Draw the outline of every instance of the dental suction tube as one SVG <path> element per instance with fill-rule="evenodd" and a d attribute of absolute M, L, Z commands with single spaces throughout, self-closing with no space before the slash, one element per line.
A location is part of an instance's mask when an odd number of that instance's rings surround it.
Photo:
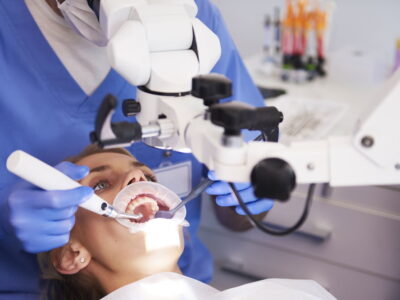
<path fill-rule="evenodd" d="M 49 165 L 21 150 L 14 151 L 8 158 L 6 164 L 8 170 L 14 174 L 35 185 L 45 190 L 67 190 L 76 188 L 82 185 L 61 172 Z M 141 215 L 129 215 L 118 213 L 111 205 L 95 194 L 86 201 L 80 204 L 79 206 L 100 215 L 113 218 L 127 218 L 138 219 L 142 217 Z"/>

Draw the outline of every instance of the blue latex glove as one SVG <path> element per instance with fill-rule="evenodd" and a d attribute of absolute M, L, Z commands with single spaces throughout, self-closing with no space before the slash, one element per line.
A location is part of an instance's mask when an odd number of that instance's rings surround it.
<path fill-rule="evenodd" d="M 17 237 L 21 242 L 23 247 L 27 252 L 36 253 L 49 250 L 63 245 L 67 243 L 69 239 L 69 234 L 75 223 L 75 213 L 78 205 L 86 200 L 93 194 L 93 190 L 88 187 L 80 187 L 71 190 L 57 191 L 44 191 L 24 181 L 20 181 L 13 189 L 8 197 L 9 221 Z M 84 166 L 78 166 L 69 162 L 61 162 L 56 168 L 76 181 L 88 175 L 89 169 Z"/>
<path fill-rule="evenodd" d="M 259 199 L 254 195 L 252 187 L 250 183 L 234 183 L 235 186 L 241 196 L 242 199 L 246 204 L 251 213 L 255 215 L 270 210 L 273 206 L 274 201 L 267 199 Z M 235 206 L 236 213 L 240 215 L 245 215 L 245 213 L 240 206 L 234 196 L 231 195 L 231 190 L 227 182 L 217 181 L 205 190 L 209 195 L 213 195 L 217 196 L 216 201 L 217 205 L 225 207 L 226 206 Z M 217 180 L 213 171 L 208 171 L 208 178 L 212 180 Z"/>

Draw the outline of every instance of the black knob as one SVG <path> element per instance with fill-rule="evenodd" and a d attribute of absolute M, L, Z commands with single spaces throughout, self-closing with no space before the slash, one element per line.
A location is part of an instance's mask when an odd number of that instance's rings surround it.
<path fill-rule="evenodd" d="M 214 104 L 218 103 L 220 99 L 226 98 L 232 96 L 232 84 L 230 80 L 224 76 L 219 74 L 209 74 L 197 76 L 192 79 L 192 89 L 191 94 L 195 97 L 203 99 L 206 106 L 211 106 Z"/>
<path fill-rule="evenodd" d="M 211 122 L 215 125 L 223 127 L 226 135 L 240 135 L 242 129 L 248 128 L 250 126 L 255 111 L 253 107 L 247 104 L 240 102 L 231 102 L 216 104 L 210 107 L 210 114 Z"/>
<path fill-rule="evenodd" d="M 135 115 L 141 111 L 141 104 L 133 99 L 125 99 L 123 103 L 122 109 L 125 116 L 133 116 Z"/>
<path fill-rule="evenodd" d="M 277 108 L 272 106 L 267 106 L 269 107 L 260 107 L 255 109 L 254 116 L 252 119 L 251 126 L 247 129 L 252 130 L 259 130 L 263 131 L 267 130 L 271 128 L 277 128 L 279 125 L 283 120 L 283 114 Z"/>
<path fill-rule="evenodd" d="M 253 169 L 251 175 L 251 180 L 253 187 L 255 196 L 259 198 L 267 198 L 285 201 L 289 199 L 291 193 L 296 186 L 296 176 L 291 166 L 284 160 L 277 158 L 270 158 L 260 161 Z"/>

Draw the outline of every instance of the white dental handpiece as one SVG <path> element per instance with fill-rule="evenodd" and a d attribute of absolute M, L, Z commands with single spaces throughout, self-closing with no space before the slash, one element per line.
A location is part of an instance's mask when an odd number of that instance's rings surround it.
<path fill-rule="evenodd" d="M 10 154 L 6 164 L 9 171 L 31 183 L 45 190 L 64 190 L 73 189 L 82 185 L 61 172 L 49 165 L 21 150 L 17 150 Z M 115 210 L 114 207 L 95 194 L 84 202 L 79 205 L 81 207 L 103 216 L 114 218 L 121 218 L 138 219 L 142 218 L 142 214 L 130 214 L 120 213 Z"/>

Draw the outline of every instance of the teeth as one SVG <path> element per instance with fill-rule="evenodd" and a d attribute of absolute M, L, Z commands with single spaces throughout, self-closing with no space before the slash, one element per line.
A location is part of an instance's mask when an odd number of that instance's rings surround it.
<path fill-rule="evenodd" d="M 136 208 L 141 205 L 147 203 L 149 203 L 151 206 L 152 211 L 155 213 L 159 210 L 157 203 L 155 200 L 149 197 L 141 197 L 131 202 L 127 207 L 126 212 L 129 213 L 133 213 L 135 209 Z"/>

